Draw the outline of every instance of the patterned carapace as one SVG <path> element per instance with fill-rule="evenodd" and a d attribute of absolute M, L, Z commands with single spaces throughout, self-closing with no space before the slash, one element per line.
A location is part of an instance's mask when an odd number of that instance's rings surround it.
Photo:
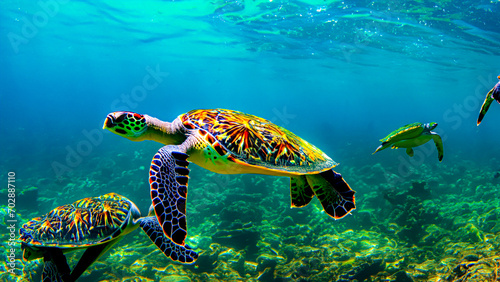
<path fill-rule="evenodd" d="M 386 142 L 394 138 L 403 139 L 411 138 L 419 136 L 423 131 L 424 129 L 424 124 L 417 122 L 409 124 L 395 130 L 379 141 Z"/>
<path fill-rule="evenodd" d="M 106 240 L 108 236 L 113 235 L 117 232 L 127 218 L 131 207 L 131 203 L 113 192 L 96 198 L 87 198 L 54 209 L 44 216 L 35 218 L 24 224 L 20 230 L 20 240 L 27 244 L 36 245 L 64 247 L 65 245 L 73 247 L 76 246 L 84 246 L 97 243 L 102 240 Z"/>
<path fill-rule="evenodd" d="M 268 164 L 278 167 L 290 167 L 297 166 L 306 167 L 317 166 L 322 163 L 328 162 L 335 163 L 319 149 L 287 130 L 265 119 L 252 115 L 236 111 L 220 109 L 213 110 L 193 110 L 181 116 L 180 117 L 185 127 L 192 130 L 199 130 L 201 135 L 204 136 L 208 133 L 212 138 L 206 138 L 213 144 L 216 140 L 223 148 L 216 148 L 218 152 L 227 153 L 228 150 L 231 153 L 238 159 L 250 164 L 263 165 Z"/>

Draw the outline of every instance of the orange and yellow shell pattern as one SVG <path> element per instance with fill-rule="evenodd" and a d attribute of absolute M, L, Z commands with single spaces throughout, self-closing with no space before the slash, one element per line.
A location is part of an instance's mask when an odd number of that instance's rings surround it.
<path fill-rule="evenodd" d="M 232 110 L 220 109 L 202 110 L 193 110 L 179 117 L 186 129 L 190 131 L 195 131 L 206 140 L 221 156 L 228 155 L 228 159 L 234 158 L 239 161 L 248 164 L 276 170 L 291 171 L 305 173 L 317 173 L 333 167 L 337 164 L 318 148 L 289 131 L 265 119 L 252 115 Z"/>
<path fill-rule="evenodd" d="M 29 246 L 71 248 L 72 247 L 84 247 L 105 242 L 119 235 L 124 228 L 128 221 L 133 204 L 126 198 L 114 193 L 110 193 L 102 196 L 82 199 L 73 203 L 55 208 L 47 214 L 43 216 L 35 218 L 24 224 L 20 230 L 20 240 Z"/>

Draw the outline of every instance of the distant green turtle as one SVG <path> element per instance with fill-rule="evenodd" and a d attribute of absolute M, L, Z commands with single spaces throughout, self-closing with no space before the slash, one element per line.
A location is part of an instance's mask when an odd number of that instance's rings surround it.
<path fill-rule="evenodd" d="M 373 154 L 390 147 L 393 149 L 402 148 L 406 148 L 406 152 L 411 158 L 414 154 L 413 147 L 419 146 L 431 140 L 432 139 L 437 147 L 439 160 L 441 162 L 443 158 L 443 145 L 441 137 L 437 133 L 430 131 L 436 128 L 438 124 L 434 122 L 425 124 L 416 122 L 416 123 L 408 124 L 392 132 L 387 136 L 379 141 L 383 142 L 376 150 Z"/>
<path fill-rule="evenodd" d="M 96 260 L 127 234 L 141 226 L 144 231 L 160 250 L 168 257 L 175 261 L 186 263 L 194 262 L 199 255 L 187 246 L 178 246 L 165 236 L 155 216 L 142 217 L 136 205 L 126 198 L 114 193 L 110 193 L 99 197 L 85 198 L 68 205 L 57 207 L 44 216 L 35 218 L 23 225 L 19 232 L 23 257 L 27 261 L 43 258 L 45 262 L 41 281 L 75 281 Z M 66 260 L 65 254 L 79 249 L 86 249 L 72 272 Z"/>
<path fill-rule="evenodd" d="M 487 94 L 485 99 L 480 110 L 480 111 L 477 122 L 478 127 L 484 117 L 490 106 L 494 99 L 495 100 L 499 103 L 500 103 L 500 80 Z M 500 79 L 500 75 L 496 78 Z"/>
<path fill-rule="evenodd" d="M 188 112 L 179 116 L 172 122 L 165 122 L 153 117 L 130 112 L 118 112 L 110 113 L 105 120 L 103 128 L 133 141 L 152 140 L 166 145 L 155 154 L 151 163 L 149 180 L 151 188 L 151 195 L 156 215 L 166 235 L 179 245 L 183 245 L 187 235 L 186 214 L 186 203 L 188 179 L 188 159 L 198 165 L 213 172 L 224 174 L 234 174 L 251 173 L 291 177 L 291 207 L 302 207 L 307 205 L 315 195 L 318 198 L 327 214 L 336 219 L 342 218 L 355 209 L 354 192 L 338 173 L 332 170 L 337 164 L 323 152 L 291 132 L 262 118 L 236 111 L 221 109 L 201 109 Z"/>

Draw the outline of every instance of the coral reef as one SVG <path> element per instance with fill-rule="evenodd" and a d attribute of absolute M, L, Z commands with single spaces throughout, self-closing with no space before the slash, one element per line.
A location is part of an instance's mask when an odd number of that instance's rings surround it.
<path fill-rule="evenodd" d="M 494 281 L 499 279 L 500 217 L 498 193 L 500 184 L 495 182 L 494 173 L 477 168 L 468 163 L 447 167 L 443 163 L 437 172 L 425 165 L 405 178 L 391 174 L 392 168 L 379 165 L 362 167 L 358 170 L 346 168 L 343 175 L 357 191 L 358 209 L 351 215 L 337 222 L 326 215 L 317 200 L 300 209 L 290 209 L 289 183 L 287 178 L 246 175 L 220 176 L 193 166 L 189 186 L 187 243 L 200 251 L 200 257 L 194 265 L 183 265 L 171 262 L 140 234 L 132 234 L 120 242 L 82 275 L 82 279 L 109 281 L 345 281 L 437 282 L 441 281 Z M 131 167 L 127 165 L 118 170 L 95 171 L 91 165 L 72 172 L 70 181 L 53 182 L 42 178 L 24 179 L 25 183 L 36 183 L 38 210 L 28 206 L 17 214 L 18 223 L 78 198 L 116 191 L 139 203 L 144 211 L 150 203 L 145 167 Z M 1 281 L 23 281 L 39 279 L 40 261 L 26 262 L 21 260 L 20 248 L 17 246 L 16 275 L 0 272 Z M 6 262 L 7 234 L 1 233 L 0 259 Z M 92 164 L 105 169 L 109 162 L 96 160 Z M 111 181 L 102 174 L 120 175 Z M 0 265 L 2 271 L 7 269 L 7 265 Z M 70 264 L 76 263 L 70 254 Z M 2 226 L 8 225 L 5 220 L 0 222 Z M 459 176 L 454 175 L 458 171 L 463 173 Z"/>
<path fill-rule="evenodd" d="M 404 240 L 411 244 L 423 243 L 421 240 L 425 233 L 426 226 L 444 221 L 438 214 L 436 205 L 432 202 L 424 203 L 424 201 L 431 198 L 431 194 L 430 189 L 426 188 L 426 182 L 413 182 L 410 190 L 396 193 L 394 191 L 390 192 L 386 191 L 383 196 L 387 200 L 395 207 L 394 211 L 390 216 L 396 224 L 402 227 L 397 233 L 400 239 Z"/>

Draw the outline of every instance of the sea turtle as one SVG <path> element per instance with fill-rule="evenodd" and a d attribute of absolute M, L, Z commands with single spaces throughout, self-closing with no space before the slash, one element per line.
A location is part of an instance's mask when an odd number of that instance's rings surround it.
<path fill-rule="evenodd" d="M 480 111 L 477 122 L 478 127 L 484 117 L 490 106 L 493 100 L 496 100 L 499 104 L 500 102 L 500 81 L 499 81 L 487 94 Z M 500 75 L 497 78 L 500 80 Z"/>
<path fill-rule="evenodd" d="M 439 161 L 441 162 L 443 158 L 443 145 L 441 137 L 437 133 L 431 131 L 439 125 L 435 122 L 427 123 L 415 123 L 408 124 L 392 132 L 387 136 L 380 140 L 382 143 L 373 154 L 389 147 L 392 149 L 402 148 L 406 148 L 406 152 L 411 158 L 414 154 L 413 147 L 419 146 L 431 140 L 433 140 L 437 148 Z"/>
<path fill-rule="evenodd" d="M 199 255 L 187 246 L 180 246 L 174 243 L 164 235 L 160 226 L 155 216 L 141 217 L 141 213 L 134 203 L 122 196 L 115 193 L 110 193 L 99 197 L 85 198 L 73 203 L 58 207 L 43 216 L 35 218 L 24 224 L 19 232 L 24 261 L 28 261 L 40 258 L 44 258 L 44 267 L 41 281 L 74 281 L 97 259 L 127 234 L 141 226 L 144 231 L 160 250 L 168 257 L 175 261 L 186 263 L 194 262 Z M 65 254 L 80 249 L 86 249 L 74 269 L 70 271 Z"/>
<path fill-rule="evenodd" d="M 228 174 L 249 173 L 291 177 L 291 207 L 302 207 L 307 205 L 316 195 L 327 214 L 336 219 L 342 218 L 355 209 L 354 192 L 339 174 L 331 169 L 338 164 L 316 147 L 289 131 L 262 118 L 237 111 L 222 109 L 200 109 L 190 111 L 177 117 L 173 122 L 165 122 L 151 116 L 125 111 L 111 113 L 106 117 L 103 128 L 133 141 L 153 140 L 165 145 L 155 154 L 151 163 L 149 180 L 151 189 L 151 195 L 156 215 L 166 235 L 179 245 L 183 245 L 187 235 L 186 216 L 186 203 L 188 179 L 188 159 L 198 165 L 215 173 Z"/>

